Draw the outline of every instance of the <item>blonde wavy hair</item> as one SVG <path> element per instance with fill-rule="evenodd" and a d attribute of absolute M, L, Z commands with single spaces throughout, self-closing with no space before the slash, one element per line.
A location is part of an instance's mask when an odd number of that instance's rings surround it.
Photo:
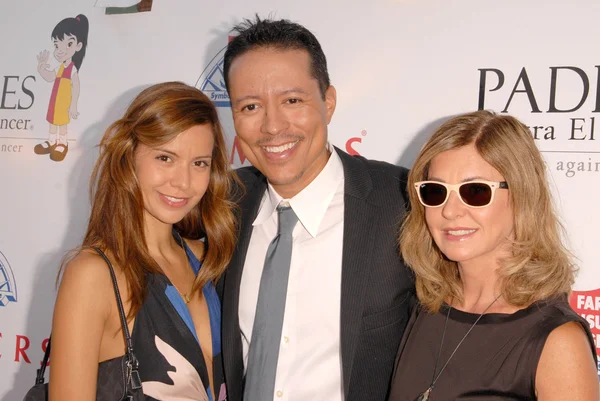
<path fill-rule="evenodd" d="M 511 243 L 512 255 L 500 261 L 499 274 L 502 294 L 511 305 L 523 308 L 536 301 L 556 297 L 568 297 L 572 287 L 576 270 L 570 254 L 561 241 L 562 227 L 555 213 L 547 180 L 545 164 L 527 127 L 514 117 L 486 111 L 479 111 L 452 118 L 443 124 L 423 146 L 408 177 L 408 188 L 411 208 L 402 226 L 400 237 L 400 247 L 404 260 L 416 275 L 416 289 L 419 300 L 430 312 L 437 312 L 444 301 L 452 299 L 462 302 L 462 286 L 456 262 L 448 260 L 436 245 L 426 225 L 424 207 L 420 203 L 413 183 L 428 179 L 428 169 L 433 158 L 442 152 L 473 144 L 482 158 L 502 174 L 508 183 L 510 200 L 514 210 L 514 238 Z"/>

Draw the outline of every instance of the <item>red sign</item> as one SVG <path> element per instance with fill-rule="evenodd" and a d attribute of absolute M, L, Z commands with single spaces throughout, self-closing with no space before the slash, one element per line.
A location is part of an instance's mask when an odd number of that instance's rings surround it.
<path fill-rule="evenodd" d="M 600 344 L 600 289 L 594 289 L 596 290 L 582 291 L 573 291 L 570 298 L 570 304 L 573 309 L 587 321 L 593 334 L 598 353 L 600 354 L 600 348 L 598 348 Z"/>

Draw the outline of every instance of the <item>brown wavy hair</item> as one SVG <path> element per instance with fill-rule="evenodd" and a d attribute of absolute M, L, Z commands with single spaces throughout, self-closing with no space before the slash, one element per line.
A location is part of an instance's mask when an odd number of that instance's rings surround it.
<path fill-rule="evenodd" d="M 500 260 L 499 274 L 502 294 L 509 303 L 518 307 L 524 307 L 536 301 L 556 297 L 567 297 L 571 290 L 576 270 L 571 255 L 566 249 L 561 240 L 562 227 L 554 210 L 546 174 L 546 166 L 528 128 L 514 117 L 486 111 L 479 111 L 452 118 L 443 124 L 423 146 L 408 177 L 408 187 L 411 209 L 402 227 L 400 237 L 400 248 L 405 261 L 415 273 L 417 294 L 421 303 L 431 312 L 438 311 L 443 302 L 449 299 L 462 300 L 462 286 L 456 262 L 448 260 L 436 245 L 426 225 L 424 207 L 420 203 L 413 183 L 428 179 L 428 169 L 433 158 L 442 152 L 473 144 L 481 157 L 502 174 L 508 183 L 510 200 L 514 213 L 514 238 L 511 242 L 511 256 Z"/>
<path fill-rule="evenodd" d="M 198 291 L 209 281 L 215 282 L 224 271 L 232 256 L 236 243 L 235 204 L 230 200 L 236 175 L 229 166 L 224 138 L 216 109 L 210 100 L 199 90 L 180 82 L 167 82 L 152 86 L 142 91 L 133 101 L 122 118 L 112 124 L 105 133 L 100 143 L 100 154 L 93 170 L 90 185 L 92 208 L 88 228 L 81 248 L 97 247 L 108 252 L 110 258 L 123 270 L 128 285 L 131 305 L 128 315 L 129 319 L 133 318 L 141 306 L 145 297 L 146 283 L 145 272 L 161 273 L 161 269 L 148 252 L 143 226 L 144 204 L 134 166 L 134 157 L 139 144 L 156 147 L 168 142 L 184 131 L 194 126 L 207 124 L 212 128 L 214 143 L 208 188 L 198 205 L 179 222 L 174 225 L 183 238 L 196 239 L 206 236 L 206 250 L 203 261 L 203 265 L 194 282 L 191 292 Z"/>

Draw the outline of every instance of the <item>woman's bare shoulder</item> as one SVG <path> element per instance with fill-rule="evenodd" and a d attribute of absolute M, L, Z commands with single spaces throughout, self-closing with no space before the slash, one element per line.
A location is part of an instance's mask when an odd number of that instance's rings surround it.
<path fill-rule="evenodd" d="M 540 401 L 556 401 L 568 399 L 573 401 L 598 400 L 599 394 L 597 371 L 594 361 L 590 343 L 584 330 L 579 322 L 568 322 L 554 329 L 549 335 L 545 343 L 538 365 L 536 376 L 536 390 Z"/>
<path fill-rule="evenodd" d="M 63 270 L 59 288 L 59 294 L 66 292 L 71 296 L 88 298 L 93 297 L 98 301 L 113 296 L 113 286 L 107 263 L 102 257 L 92 250 L 85 249 L 80 251 L 65 265 Z"/>

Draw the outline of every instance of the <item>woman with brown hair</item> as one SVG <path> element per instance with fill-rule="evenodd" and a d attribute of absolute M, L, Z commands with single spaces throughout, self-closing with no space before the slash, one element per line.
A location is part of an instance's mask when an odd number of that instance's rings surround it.
<path fill-rule="evenodd" d="M 575 270 L 571 257 L 561 242 L 560 226 L 553 208 L 543 160 L 526 126 L 511 116 L 481 111 L 452 118 L 442 125 L 424 145 L 409 175 L 408 186 L 411 208 L 400 234 L 401 253 L 416 275 L 416 287 L 420 305 L 415 308 L 401 344 L 389 400 L 529 400 L 552 401 L 598 400 L 599 395 L 594 342 L 587 323 L 572 310 L 568 303 Z"/>
<path fill-rule="evenodd" d="M 149 87 L 136 97 L 122 118 L 110 126 L 100 144 L 100 155 L 93 172 L 91 181 L 92 209 L 87 231 L 80 250 L 64 267 L 54 312 L 51 356 L 50 401 L 95 400 L 107 364 L 119 359 L 131 345 L 124 342 L 125 332 L 130 331 L 135 362 L 126 368 L 128 385 L 135 389 L 140 383 L 146 400 L 224 400 L 226 396 L 220 354 L 220 303 L 214 285 L 229 261 L 235 246 L 235 221 L 231 196 L 233 173 L 229 168 L 223 135 L 215 108 L 208 98 L 197 89 L 178 82 L 170 82 Z M 127 317 L 123 329 L 108 264 L 112 265 Z"/>

